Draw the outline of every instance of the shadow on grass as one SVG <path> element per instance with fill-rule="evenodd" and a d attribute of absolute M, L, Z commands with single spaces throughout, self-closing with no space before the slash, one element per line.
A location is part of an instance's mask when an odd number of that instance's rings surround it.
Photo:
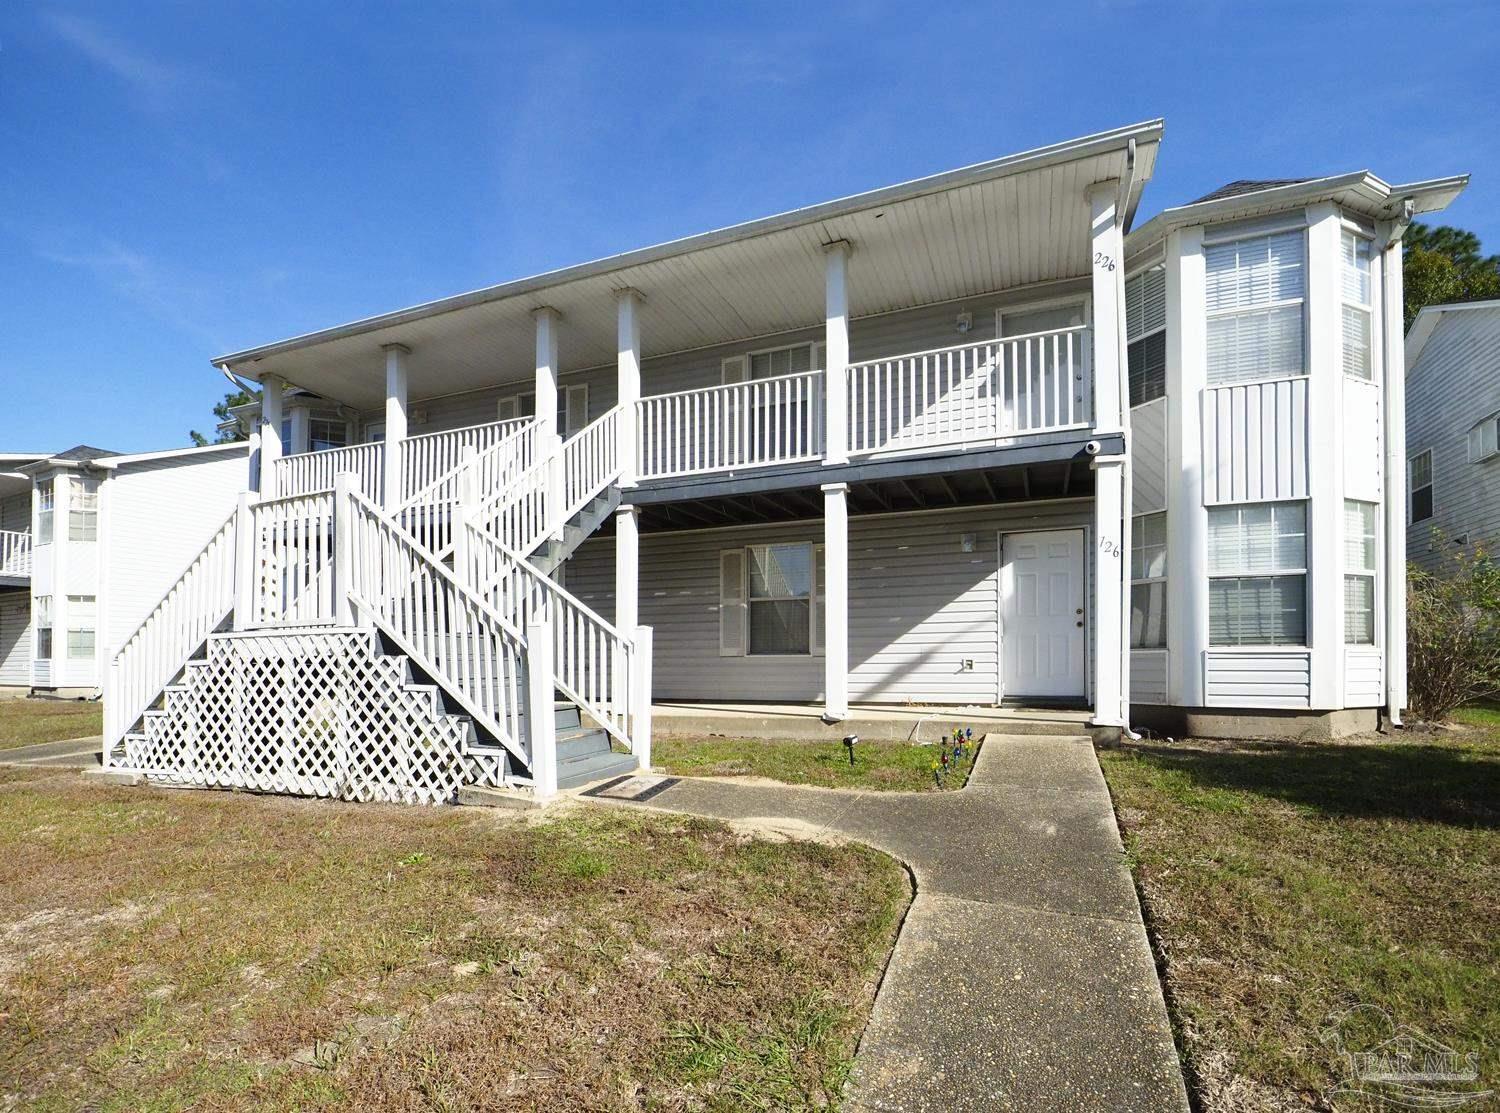
<path fill-rule="evenodd" d="M 1467 827 L 1500 828 L 1500 754 L 1493 747 L 1404 743 L 1383 745 L 1300 744 L 1295 746 L 1251 743 L 1224 750 L 1178 745 L 1131 745 L 1124 749 L 1150 761 L 1157 768 L 1184 776 L 1197 788 L 1251 793 L 1309 808 L 1330 816 L 1421 821 Z"/>

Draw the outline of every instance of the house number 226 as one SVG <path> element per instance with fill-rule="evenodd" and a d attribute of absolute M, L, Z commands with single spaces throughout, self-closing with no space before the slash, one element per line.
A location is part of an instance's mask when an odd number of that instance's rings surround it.
<path fill-rule="evenodd" d="M 1095 266 L 1111 272 L 1115 270 L 1116 264 L 1114 259 L 1108 255 L 1101 252 L 1096 252 L 1094 259 Z"/>

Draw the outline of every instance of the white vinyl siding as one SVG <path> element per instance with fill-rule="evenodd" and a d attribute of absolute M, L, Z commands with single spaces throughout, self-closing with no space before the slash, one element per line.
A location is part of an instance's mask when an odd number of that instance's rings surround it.
<path fill-rule="evenodd" d="M 46 545 L 53 543 L 54 531 L 55 489 L 53 481 L 49 479 L 38 483 L 36 488 L 37 494 L 37 545 Z"/>
<path fill-rule="evenodd" d="M 1301 502 L 1218 506 L 1209 509 L 1209 633 L 1212 646 L 1301 646 L 1307 643 L 1306 582 L 1307 561 L 1306 504 Z"/>
<path fill-rule="evenodd" d="M 1374 503 L 1352 500 L 1344 500 L 1344 547 L 1345 551 L 1344 602 L 1344 641 L 1351 645 L 1373 645 L 1375 641 L 1375 613 L 1377 554 L 1377 507 Z"/>
<path fill-rule="evenodd" d="M 1373 315 L 1371 305 L 1371 242 L 1366 238 L 1345 228 L 1342 234 L 1341 290 L 1342 296 L 1342 365 L 1345 374 L 1368 381 L 1373 379 L 1372 343 Z"/>
<path fill-rule="evenodd" d="M 1306 374 L 1304 328 L 1305 293 L 1304 232 L 1292 231 L 1211 245 L 1206 248 L 1207 378 L 1210 386 Z"/>
<path fill-rule="evenodd" d="M 1164 512 L 1135 516 L 1132 521 L 1131 554 L 1131 610 L 1130 647 L 1136 649 L 1166 647 L 1167 579 L 1167 516 Z"/>
<path fill-rule="evenodd" d="M 31 647 L 30 630 L 30 595 L 23 590 L 0 595 L 0 686 L 24 686 L 29 684 Z"/>
<path fill-rule="evenodd" d="M 1434 504 L 1432 454 L 1430 450 L 1425 450 L 1414 455 L 1408 460 L 1409 521 L 1415 523 L 1430 519 L 1433 515 Z"/>
<path fill-rule="evenodd" d="M 1159 264 L 1131 278 L 1126 283 L 1127 347 L 1130 406 L 1139 406 L 1165 395 L 1166 309 L 1166 292 L 1165 269 Z"/>

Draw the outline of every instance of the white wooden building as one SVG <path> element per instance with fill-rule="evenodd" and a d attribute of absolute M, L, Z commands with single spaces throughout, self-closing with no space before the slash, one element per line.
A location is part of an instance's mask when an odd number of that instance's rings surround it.
<path fill-rule="evenodd" d="M 31 627 L 30 589 L 32 570 L 32 480 L 19 469 L 46 457 L 44 453 L 0 453 L 0 693 L 24 692 L 30 685 L 32 632 Z"/>
<path fill-rule="evenodd" d="M 1452 568 L 1452 556 L 1483 550 L 1491 555 L 1500 553 L 1500 378 L 1500 300 L 1425 307 L 1418 313 L 1406 338 L 1407 432 L 1405 489 L 1408 526 L 1407 560 L 1438 575 Z"/>
<path fill-rule="evenodd" d="M 1399 431 L 1400 236 L 1412 214 L 1446 206 L 1465 178 L 1391 187 L 1367 172 L 1293 183 L 1243 183 L 1130 229 L 1156 161 L 1163 124 L 1151 121 L 248 349 L 215 360 L 220 369 L 266 388 L 251 447 L 256 485 L 177 589 L 110 662 L 109 762 L 165 779 L 383 799 L 449 800 L 461 783 L 522 786 L 540 794 L 649 761 L 651 699 L 811 701 L 837 722 L 862 701 L 1085 706 L 1101 729 L 1138 722 L 1227 730 L 1249 710 L 1288 731 L 1357 729 L 1404 701 L 1399 519 L 1384 496 Z"/>
<path fill-rule="evenodd" d="M 120 454 L 85 446 L 30 461 L 19 469 L 25 480 L 23 499 L 31 557 L 25 594 L 28 628 L 6 656 L 8 683 L 24 685 L 37 694 L 86 697 L 98 694 L 110 648 L 127 640 L 180 576 L 237 501 L 248 482 L 247 445 L 243 443 L 135 454 Z"/>

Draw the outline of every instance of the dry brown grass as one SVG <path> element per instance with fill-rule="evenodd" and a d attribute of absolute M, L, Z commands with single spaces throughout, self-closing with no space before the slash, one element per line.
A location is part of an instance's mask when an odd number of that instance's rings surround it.
<path fill-rule="evenodd" d="M 0 750 L 48 742 L 98 735 L 102 729 L 102 705 L 97 702 L 69 700 L 12 699 L 0 701 Z"/>
<path fill-rule="evenodd" d="M 235 794 L 103 789 L 66 774 L 8 779 L 0 790 L 0 1103 L 47 1109 L 435 1108 L 676 1109 L 835 1105 L 910 888 L 896 863 L 865 848 L 757 841 L 704 821 L 580 806 L 534 822 L 465 810 L 355 806 Z"/>

